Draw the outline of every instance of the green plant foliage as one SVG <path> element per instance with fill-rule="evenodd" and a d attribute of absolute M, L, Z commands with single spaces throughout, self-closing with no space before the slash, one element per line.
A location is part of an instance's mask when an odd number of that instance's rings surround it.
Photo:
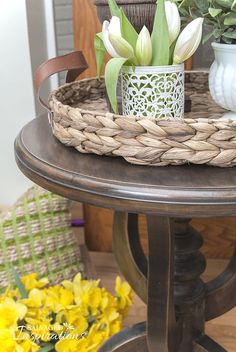
<path fill-rule="evenodd" d="M 108 3 L 110 11 L 112 16 L 115 16 L 120 17 L 120 10 L 115 0 L 108 0 Z"/>
<path fill-rule="evenodd" d="M 105 49 L 102 38 L 102 33 L 98 33 L 95 35 L 94 42 L 95 52 L 96 56 L 97 70 L 97 75 L 100 80 L 100 78 L 105 55 Z"/>
<path fill-rule="evenodd" d="M 164 66 L 169 64 L 169 56 L 170 52 L 169 45 L 169 37 L 168 26 L 165 13 L 165 0 L 158 0 L 157 5 L 157 10 L 155 16 L 152 34 L 151 36 L 153 47 L 153 52 L 152 65 L 155 66 Z"/>
<path fill-rule="evenodd" d="M 117 85 L 119 74 L 122 67 L 126 62 L 128 58 L 113 58 L 106 64 L 105 73 L 105 81 L 107 92 L 112 108 L 115 113 L 118 113 L 118 107 L 116 95 Z"/>
<path fill-rule="evenodd" d="M 135 29 L 126 16 L 122 8 L 120 11 L 121 29 L 122 35 L 126 41 L 127 40 L 130 43 L 133 48 L 134 49 L 135 49 L 137 40 L 138 38 L 138 34 Z"/>
<path fill-rule="evenodd" d="M 13 266 L 12 267 L 12 272 L 16 287 L 17 287 L 19 291 L 22 298 L 24 299 L 28 298 L 28 294 L 23 283 L 22 282 L 18 274 Z"/>
<path fill-rule="evenodd" d="M 212 27 L 212 29 L 208 35 L 204 37 L 203 42 L 204 43 L 208 40 L 213 37 L 216 42 L 228 44 L 236 44 L 236 0 L 173 0 L 178 4 L 180 11 L 187 21 L 191 17 L 195 18 L 200 16 L 204 17 L 206 24 Z"/>
<path fill-rule="evenodd" d="M 39 352 L 44 352 L 55 351 L 55 346 L 53 344 L 49 343 L 46 344 L 42 347 L 40 348 Z"/>

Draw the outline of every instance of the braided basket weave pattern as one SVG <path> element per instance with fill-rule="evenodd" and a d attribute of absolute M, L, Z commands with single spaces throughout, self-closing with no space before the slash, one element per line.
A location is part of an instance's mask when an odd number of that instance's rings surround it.
<path fill-rule="evenodd" d="M 208 72 L 193 71 L 186 74 L 185 81 L 185 88 L 192 101 L 192 112 L 186 114 L 184 121 L 157 120 L 140 117 L 132 117 L 117 115 L 108 112 L 105 97 L 105 85 L 103 80 L 89 79 L 78 81 L 62 86 L 51 94 L 49 101 L 50 107 L 53 112 L 52 119 L 52 127 L 54 135 L 66 146 L 73 146 L 81 153 L 94 153 L 98 155 L 121 156 L 129 162 L 134 164 L 158 166 L 179 165 L 188 163 L 199 164 L 205 164 L 222 167 L 230 167 L 236 165 L 236 121 L 218 120 L 225 111 L 214 103 L 208 92 Z"/>
<path fill-rule="evenodd" d="M 25 275 L 33 272 L 37 273 L 39 277 L 48 277 L 51 283 L 55 284 L 65 279 L 70 279 L 77 273 L 83 270 L 83 266 L 79 246 L 71 228 L 71 216 L 69 210 L 69 204 L 67 199 L 60 197 L 37 186 L 34 186 L 22 196 L 10 210 L 0 214 L 0 291 L 4 290 L 12 281 L 12 265 L 20 275 Z"/>

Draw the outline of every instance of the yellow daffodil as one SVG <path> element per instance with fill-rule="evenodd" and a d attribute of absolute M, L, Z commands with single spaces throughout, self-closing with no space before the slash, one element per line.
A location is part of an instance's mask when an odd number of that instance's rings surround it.
<path fill-rule="evenodd" d="M 109 336 L 106 331 L 106 326 L 102 326 L 104 327 L 102 329 L 100 324 L 97 324 L 92 326 L 87 337 L 88 345 L 88 350 L 89 352 L 93 352 L 97 351 L 98 347 L 102 345 L 102 344 Z"/>
<path fill-rule="evenodd" d="M 30 291 L 27 299 L 23 299 L 20 301 L 29 307 L 36 308 L 37 308 L 41 307 L 45 301 L 46 295 L 44 291 L 36 288 L 35 288 Z"/>
<path fill-rule="evenodd" d="M 26 317 L 25 320 L 27 324 L 26 325 L 27 330 L 29 330 L 34 337 L 35 339 L 45 341 L 43 342 L 47 342 L 51 340 L 50 331 L 51 333 L 51 319 L 47 319 L 41 320 L 29 318 Z"/>
<path fill-rule="evenodd" d="M 88 351 L 86 349 L 87 344 L 88 343 L 84 342 L 84 349 L 83 346 L 79 346 L 79 344 L 81 345 L 79 340 L 73 339 L 63 339 L 58 342 L 57 342 L 55 346 L 55 350 L 58 352 L 84 352 Z"/>
<path fill-rule="evenodd" d="M 118 302 L 118 308 L 124 316 L 127 314 L 128 310 L 132 303 L 132 290 L 130 286 L 127 282 L 123 282 L 122 284 L 120 277 L 117 277 L 116 280 L 116 286 L 115 288 L 117 296 Z"/>
<path fill-rule="evenodd" d="M 39 351 L 40 347 L 41 346 L 37 345 L 34 341 L 32 341 L 30 336 L 29 333 L 21 331 L 18 331 L 17 336 L 16 334 L 17 347 L 19 350 L 22 349 L 22 351 L 27 352 L 35 352 Z"/>
<path fill-rule="evenodd" d="M 8 329 L 0 328 L 0 351 L 9 352 L 15 352 L 16 350 L 16 342 L 14 338 L 14 336 L 10 330 L 11 329 Z"/>
<path fill-rule="evenodd" d="M 74 301 L 74 297 L 72 293 L 68 290 L 62 287 L 58 286 L 54 286 L 49 288 L 45 290 L 46 297 L 45 302 L 45 306 L 46 306 L 52 310 L 52 312 L 57 313 L 61 310 L 62 310 L 66 307 L 72 305 Z"/>
<path fill-rule="evenodd" d="M 62 324 L 66 327 L 65 323 L 63 324 L 63 321 L 66 321 L 68 325 L 68 329 L 66 329 L 69 334 L 72 330 L 74 334 L 78 334 L 76 335 L 82 336 L 84 332 L 88 329 L 88 322 L 86 318 L 81 314 L 80 307 L 75 306 L 75 307 L 69 310 L 61 311 L 57 316 L 57 321 Z"/>
<path fill-rule="evenodd" d="M 24 305 L 20 303 L 15 302 L 13 299 L 9 298 L 5 298 L 0 304 L 0 329 L 5 328 L 16 327 L 17 325 L 17 321 L 23 319 L 25 316 L 27 312 L 27 307 Z"/>
<path fill-rule="evenodd" d="M 38 281 L 38 277 L 36 273 L 33 273 L 22 277 L 21 280 L 24 285 L 26 290 L 29 291 L 35 288 L 44 288 L 49 282 L 50 281 L 46 278 L 43 278 L 39 280 Z"/>
<path fill-rule="evenodd" d="M 121 282 L 120 278 L 117 278 L 116 285 L 116 296 L 114 297 L 103 288 L 99 287 L 100 280 L 84 280 L 80 274 L 76 275 L 73 281 L 65 281 L 60 285 L 49 287 L 45 287 L 47 284 L 47 279 L 43 280 L 38 280 L 36 274 L 25 276 L 22 280 L 26 286 L 28 294 L 27 298 L 22 299 L 18 290 L 7 290 L 4 295 L 0 296 L 0 352 L 36 352 L 40 350 L 42 343 L 52 342 L 55 338 L 55 351 L 60 352 L 96 352 L 100 346 L 107 338 L 120 331 L 121 327 L 122 318 L 131 304 L 131 290 L 129 284 Z"/>

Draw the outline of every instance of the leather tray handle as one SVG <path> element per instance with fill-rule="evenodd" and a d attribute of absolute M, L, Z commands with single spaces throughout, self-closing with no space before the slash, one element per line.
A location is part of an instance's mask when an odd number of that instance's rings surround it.
<path fill-rule="evenodd" d="M 42 106 L 51 112 L 49 107 L 42 99 L 40 95 L 40 89 L 42 84 L 44 80 L 48 78 L 52 75 L 59 72 L 68 70 L 66 77 L 66 83 L 72 82 L 84 71 L 88 68 L 87 63 L 81 51 L 76 51 L 65 55 L 56 57 L 49 60 L 43 63 L 36 69 L 34 77 L 34 84 L 36 92 L 37 97 Z"/>

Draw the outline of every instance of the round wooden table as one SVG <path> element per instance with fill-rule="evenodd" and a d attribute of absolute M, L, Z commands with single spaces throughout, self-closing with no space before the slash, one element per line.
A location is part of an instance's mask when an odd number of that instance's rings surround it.
<path fill-rule="evenodd" d="M 33 120 L 22 129 L 15 142 L 15 155 L 18 166 L 27 177 L 44 188 L 68 198 L 102 207 L 106 207 L 115 209 L 113 232 L 113 242 L 114 252 L 121 271 L 135 291 L 147 305 L 147 322 L 138 324 L 133 327 L 124 330 L 107 341 L 99 351 L 106 352 L 110 351 L 123 352 L 135 351 L 164 352 L 186 352 L 197 351 L 222 352 L 226 350 L 204 334 L 204 322 L 223 314 L 234 307 L 236 303 L 236 251 L 224 272 L 210 282 L 204 283 L 200 277 L 206 266 L 205 257 L 198 251 L 202 245 L 202 236 L 189 225 L 191 217 L 232 216 L 236 215 L 236 168 L 224 169 L 202 166 L 154 167 L 133 166 L 122 159 L 80 154 L 74 149 L 65 147 L 52 136 L 46 115 L 44 115 Z M 146 213 L 148 226 L 148 257 L 144 255 L 140 244 L 137 223 L 139 213 Z"/>

